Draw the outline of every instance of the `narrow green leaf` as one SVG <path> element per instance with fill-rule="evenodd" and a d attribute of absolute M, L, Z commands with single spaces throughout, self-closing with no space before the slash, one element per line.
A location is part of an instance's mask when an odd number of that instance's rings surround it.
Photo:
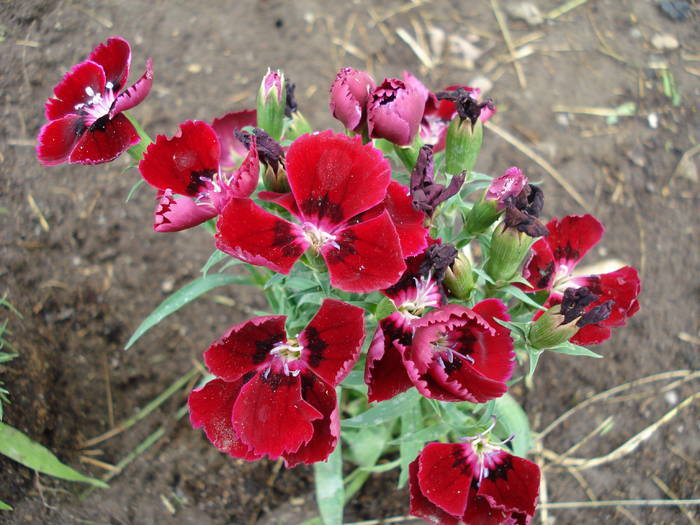
<path fill-rule="evenodd" d="M 0 423 L 0 453 L 14 460 L 31 469 L 65 480 L 88 483 L 101 488 L 108 488 L 107 484 L 102 481 L 84 475 L 62 463 L 53 453 L 41 445 L 33 441 L 22 432 L 4 423 Z"/>
<path fill-rule="evenodd" d="M 531 348 L 527 348 L 527 352 L 529 357 L 530 363 L 528 374 L 529 378 L 533 375 L 538 363 L 539 359 L 543 352 L 542 350 L 536 350 Z"/>
<path fill-rule="evenodd" d="M 9 505 L 0 500 L 0 510 L 7 510 L 11 511 L 14 509 Z"/>
<path fill-rule="evenodd" d="M 441 439 L 450 430 L 450 426 L 444 422 L 440 422 L 424 428 L 412 433 L 404 434 L 402 433 L 401 437 L 389 442 L 390 445 L 399 445 L 403 443 L 420 443 L 424 444 L 430 441 L 435 441 Z"/>
<path fill-rule="evenodd" d="M 498 424 L 502 426 L 504 431 L 504 438 L 514 434 L 512 442 L 514 454 L 524 458 L 530 449 L 532 442 L 531 433 L 527 416 L 518 403 L 507 393 L 495 400 L 495 413 L 497 417 Z"/>
<path fill-rule="evenodd" d="M 401 469 L 398 482 L 398 488 L 400 489 L 404 487 L 408 479 L 409 469 L 409 464 L 415 459 L 425 443 L 417 441 L 405 441 L 400 443 L 399 447 L 400 457 L 400 465 Z M 422 418 L 421 408 L 419 403 L 415 403 L 411 408 L 401 415 L 401 435 L 417 432 L 421 428 Z"/>
<path fill-rule="evenodd" d="M 172 294 L 167 298 L 147 317 L 142 322 L 128 341 L 124 349 L 127 350 L 146 332 L 165 318 L 200 296 L 213 289 L 221 286 L 233 284 L 249 284 L 248 277 L 224 274 L 213 274 L 198 279 L 186 285 Z"/>
<path fill-rule="evenodd" d="M 205 278 L 209 270 L 214 266 L 228 257 L 230 257 L 225 253 L 219 250 L 215 250 L 211 255 L 200 271 Z"/>
<path fill-rule="evenodd" d="M 354 417 L 341 421 L 341 426 L 352 428 L 361 428 L 361 427 L 378 425 L 396 418 L 400 416 L 407 410 L 417 403 L 420 396 L 415 388 L 400 394 L 391 399 L 382 402 L 370 408 L 365 412 Z"/>
<path fill-rule="evenodd" d="M 128 203 L 139 188 L 144 184 L 145 180 L 141 178 L 135 183 L 133 185 L 130 190 L 128 194 L 125 202 Z M 130 168 L 133 166 L 129 166 L 128 170 Z"/>
<path fill-rule="evenodd" d="M 387 463 L 377 464 L 371 467 L 359 467 L 361 471 L 376 473 L 380 473 L 389 471 L 394 469 L 400 466 L 401 459 L 398 459 Z"/>
<path fill-rule="evenodd" d="M 504 288 L 503 287 L 503 291 L 508 293 L 514 296 L 521 301 L 527 304 L 540 310 L 546 311 L 546 308 L 536 302 L 530 297 L 526 293 L 514 286 L 508 286 Z"/>
<path fill-rule="evenodd" d="M 343 519 L 344 495 L 344 490 L 342 474 L 342 461 L 341 442 L 339 441 L 337 446 L 326 462 L 318 462 L 314 464 L 314 468 L 315 488 L 317 503 L 324 525 L 342 525 Z"/>
<path fill-rule="evenodd" d="M 360 430 L 351 431 L 347 430 L 343 433 L 343 437 L 348 445 L 349 452 L 353 462 L 360 467 L 371 468 L 377 463 L 390 436 L 388 427 L 384 425 L 379 425 L 372 427 L 367 427 Z"/>
<path fill-rule="evenodd" d="M 364 375 L 363 371 L 355 370 L 350 372 L 343 382 L 341 384 L 342 387 L 366 393 L 367 391 L 367 386 L 364 381 Z"/>
<path fill-rule="evenodd" d="M 374 310 L 374 314 L 377 319 L 380 320 L 388 316 L 396 311 L 396 307 L 393 301 L 387 297 L 383 297 L 380 301 L 376 306 Z"/>
<path fill-rule="evenodd" d="M 585 347 L 568 342 L 566 342 L 554 348 L 548 348 L 547 350 L 555 352 L 569 355 L 580 356 L 584 356 L 596 358 L 602 358 L 603 356 L 597 353 L 596 353 Z"/>
<path fill-rule="evenodd" d="M 320 305 L 323 301 L 326 296 L 322 293 L 307 293 L 298 301 L 297 306 L 301 306 L 305 304 Z"/>
<path fill-rule="evenodd" d="M 285 279 L 286 275 L 279 273 L 277 273 L 269 279 L 267 281 L 264 285 L 264 290 L 266 290 L 270 288 L 274 285 Z"/>

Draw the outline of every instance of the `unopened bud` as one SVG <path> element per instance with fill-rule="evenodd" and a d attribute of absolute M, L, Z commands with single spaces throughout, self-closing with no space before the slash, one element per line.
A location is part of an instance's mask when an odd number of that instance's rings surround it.
<path fill-rule="evenodd" d="M 472 234 L 478 234 L 485 231 L 497 220 L 501 213 L 498 209 L 496 201 L 481 199 L 474 204 L 470 211 L 466 214 L 464 228 L 468 232 Z"/>
<path fill-rule="evenodd" d="M 494 231 L 492 235 L 488 259 L 485 266 L 485 270 L 493 279 L 497 283 L 508 283 L 518 274 L 529 252 L 530 247 L 533 243 L 534 239 L 516 230 L 510 228 L 506 228 L 504 224 L 500 224 Z"/>
<path fill-rule="evenodd" d="M 531 325 L 528 337 L 529 343 L 534 349 L 543 350 L 556 347 L 569 340 L 580 329 L 576 325 L 576 319 L 566 324 L 564 316 L 561 312 L 561 305 L 555 305 L 545 312 Z"/>
<path fill-rule="evenodd" d="M 301 112 L 297 111 L 293 113 L 285 136 L 287 139 L 294 140 L 300 136 L 307 133 L 311 133 L 313 129 L 311 125 Z"/>
<path fill-rule="evenodd" d="M 464 300 L 468 299 L 474 287 L 474 280 L 471 263 L 464 251 L 460 251 L 451 266 L 447 268 L 443 281 L 443 284 L 453 296 L 459 299 Z"/>
<path fill-rule="evenodd" d="M 286 94 L 284 74 L 279 71 L 274 71 L 268 70 L 260 85 L 257 100 L 257 116 L 258 126 L 264 130 L 275 140 L 280 140 L 282 134 L 283 128 L 286 105 Z"/>
<path fill-rule="evenodd" d="M 279 193 L 287 193 L 291 191 L 287 177 L 286 169 L 280 164 L 276 172 L 271 166 L 267 166 L 264 170 L 262 176 L 264 186 L 266 190 Z"/>
<path fill-rule="evenodd" d="M 471 120 L 467 119 L 454 118 L 449 125 L 447 130 L 445 150 L 445 169 L 447 174 L 455 174 L 466 170 L 468 174 L 470 174 L 476 162 L 482 144 L 483 134 L 483 125 L 479 119 L 473 125 Z"/>

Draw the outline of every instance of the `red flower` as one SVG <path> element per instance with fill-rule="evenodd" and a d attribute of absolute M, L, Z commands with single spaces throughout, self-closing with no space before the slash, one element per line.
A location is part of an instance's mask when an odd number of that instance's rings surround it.
<path fill-rule="evenodd" d="M 487 299 L 475 305 L 472 309 L 451 303 L 432 311 L 413 322 L 414 333 L 411 346 L 403 351 L 403 361 L 410 378 L 420 393 L 427 397 L 444 401 L 467 401 L 481 403 L 502 396 L 507 390 L 506 381 L 511 377 L 515 356 L 509 330 L 498 323 L 495 319 L 510 320 L 505 304 L 497 299 Z"/>
<path fill-rule="evenodd" d="M 347 129 L 359 132 L 366 128 L 367 106 L 370 94 L 376 87 L 374 80 L 368 73 L 345 67 L 339 71 L 330 89 L 330 109 L 334 117 L 342 122 Z"/>
<path fill-rule="evenodd" d="M 56 165 L 64 162 L 84 164 L 97 164 L 111 161 L 140 140 L 136 130 L 123 112 L 139 104 L 149 94 L 153 79 L 152 62 L 148 60 L 145 72 L 137 82 L 123 91 L 128 77 L 131 57 L 130 45 L 121 38 L 111 38 L 93 50 L 87 60 L 74 66 L 54 89 L 54 98 L 49 98 L 44 110 L 48 123 L 41 128 L 36 149 L 38 160 L 45 165 Z"/>
<path fill-rule="evenodd" d="M 180 131 L 169 140 L 165 135 L 159 135 L 154 143 L 149 145 L 139 168 L 144 179 L 159 190 L 159 201 L 154 216 L 154 230 L 161 232 L 178 231 L 195 226 L 218 215 L 234 197 L 247 197 L 256 189 L 259 175 L 258 157 L 254 136 L 251 140 L 250 150 L 238 169 L 229 172 L 223 170 L 222 159 L 228 167 L 231 160 L 231 153 L 237 146 L 232 138 L 226 137 L 224 144 L 229 148 L 228 152 L 222 153 L 220 141 L 214 128 L 203 122 L 187 121 L 180 125 Z M 174 194 L 183 196 L 175 199 Z"/>
<path fill-rule="evenodd" d="M 408 72 L 403 72 L 403 80 L 395 78 L 388 78 L 380 85 L 375 88 L 368 102 L 367 119 L 369 134 L 371 138 L 382 138 L 401 146 L 409 146 L 419 129 L 429 92 L 421 82 Z"/>
<path fill-rule="evenodd" d="M 237 138 L 236 131 L 240 131 L 245 127 L 257 127 L 257 115 L 256 110 L 243 110 L 240 111 L 228 113 L 213 120 L 211 125 L 215 132 L 220 144 L 220 165 L 223 171 L 228 171 L 235 170 L 248 155 L 248 148 Z"/>
<path fill-rule="evenodd" d="M 285 316 L 258 317 L 231 328 L 205 352 L 204 357 L 208 368 L 217 378 L 191 393 L 189 398 L 190 420 L 195 428 L 203 427 L 208 438 L 218 449 L 235 457 L 251 460 L 267 455 L 271 458 L 283 457 L 288 467 L 325 460 L 335 447 L 340 433 L 335 387 L 345 378 L 358 358 L 364 337 L 363 309 L 327 298 L 307 327 L 295 338 L 288 338 L 285 332 Z"/>
<path fill-rule="evenodd" d="M 562 302 L 564 289 L 572 287 L 585 288 L 595 299 L 589 300 L 581 312 L 585 320 L 585 314 L 594 309 L 609 308 L 609 314 L 601 320 L 598 314 L 594 322 L 578 324 L 582 327 L 569 341 L 580 345 L 596 344 L 604 341 L 610 337 L 610 328 L 625 325 L 627 319 L 638 311 L 639 305 L 637 298 L 640 292 L 641 284 L 636 269 L 626 266 L 608 274 L 579 277 L 571 277 L 575 267 L 590 249 L 598 243 L 604 232 L 604 226 L 592 216 L 587 214 L 582 216 L 566 216 L 560 220 L 554 219 L 547 224 L 549 235 L 536 242 L 532 247 L 533 255 L 522 273 L 532 286 L 525 291 L 531 291 L 547 289 L 553 291 L 544 307 L 553 306 Z M 538 312 L 534 319 L 539 318 L 542 312 Z"/>
<path fill-rule="evenodd" d="M 533 517 L 539 492 L 540 471 L 536 463 L 510 454 L 492 445 L 479 435 L 464 443 L 429 443 L 409 467 L 410 503 L 410 513 L 435 525 L 456 525 L 461 521 L 467 524 L 497 525 L 502 524 L 528 524 Z"/>
<path fill-rule="evenodd" d="M 327 131 L 321 133 L 303 135 L 293 142 L 286 155 L 286 165 L 291 194 L 269 194 L 261 196 L 284 207 L 296 217 L 298 223 L 288 221 L 264 210 L 249 199 L 233 199 L 224 210 L 217 224 L 217 248 L 248 263 L 265 266 L 277 272 L 288 274 L 295 263 L 310 246 L 322 256 L 328 266 L 331 285 L 346 291 L 364 293 L 388 287 L 398 280 L 405 268 L 401 246 L 404 236 L 400 237 L 387 209 L 372 209 L 385 202 L 391 174 L 389 165 L 380 152 L 369 145 L 362 145 L 360 137 L 353 138 Z"/>

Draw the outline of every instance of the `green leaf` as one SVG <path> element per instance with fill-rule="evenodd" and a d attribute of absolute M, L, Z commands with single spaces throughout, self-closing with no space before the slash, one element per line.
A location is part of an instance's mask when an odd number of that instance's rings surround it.
<path fill-rule="evenodd" d="M 343 437 L 348 445 L 350 456 L 353 462 L 361 467 L 368 468 L 374 467 L 382 453 L 390 435 L 389 429 L 384 425 L 379 425 L 372 427 L 367 427 L 360 430 L 350 431 L 343 432 Z"/>
<path fill-rule="evenodd" d="M 127 202 L 128 203 L 140 186 L 144 184 L 145 180 L 141 178 L 132 186 L 128 194 L 125 202 Z M 130 168 L 133 166 L 129 166 L 128 170 Z"/>
<path fill-rule="evenodd" d="M 322 293 L 319 292 L 315 293 L 307 293 L 298 301 L 297 306 L 301 306 L 305 304 L 320 305 L 323 301 L 326 296 Z"/>
<path fill-rule="evenodd" d="M 344 496 L 344 490 L 342 472 L 342 461 L 341 442 L 339 441 L 337 446 L 326 462 L 318 462 L 314 464 L 315 488 L 317 503 L 324 525 L 342 525 L 343 518 Z"/>
<path fill-rule="evenodd" d="M 524 458 L 530 449 L 532 442 L 532 438 L 528 421 L 527 416 L 518 403 L 507 393 L 495 400 L 495 413 L 497 417 L 498 425 L 502 426 L 504 431 L 504 438 L 514 434 L 512 442 L 514 454 Z"/>
<path fill-rule="evenodd" d="M 211 255 L 200 271 L 205 278 L 209 270 L 214 266 L 229 256 L 225 253 L 219 250 L 215 250 Z"/>
<path fill-rule="evenodd" d="M 221 286 L 233 284 L 249 284 L 248 278 L 243 276 L 230 275 L 226 274 L 213 274 L 198 279 L 186 285 L 172 294 L 167 298 L 142 322 L 128 341 L 124 349 L 127 350 L 146 332 L 165 318 L 200 296 L 213 289 Z"/>
<path fill-rule="evenodd" d="M 263 288 L 265 290 L 269 289 L 270 288 L 274 285 L 285 279 L 286 275 L 279 273 L 277 273 L 269 279 L 268 279 Z"/>
<path fill-rule="evenodd" d="M 398 459 L 393 461 L 385 463 L 380 464 L 376 464 L 371 467 L 359 467 L 359 469 L 366 472 L 379 473 L 386 472 L 394 469 L 400 466 L 400 459 Z"/>
<path fill-rule="evenodd" d="M 0 510 L 7 510 L 11 511 L 14 509 L 9 505 L 0 500 Z"/>
<path fill-rule="evenodd" d="M 539 359 L 543 352 L 542 350 L 538 350 L 528 347 L 526 348 L 529 357 L 530 363 L 528 374 L 528 377 L 532 377 L 537 366 Z"/>
<path fill-rule="evenodd" d="M 514 286 L 506 286 L 503 291 L 512 295 L 521 301 L 531 306 L 540 310 L 546 311 L 546 308 L 536 302 L 524 292 L 518 288 Z"/>
<path fill-rule="evenodd" d="M 596 353 L 585 347 L 568 342 L 566 342 L 556 347 L 546 349 L 555 352 L 569 355 L 580 356 L 584 356 L 596 358 L 602 358 L 603 356 L 597 353 Z"/>
<path fill-rule="evenodd" d="M 388 316 L 396 311 L 396 307 L 393 301 L 388 298 L 384 296 L 376 306 L 374 310 L 374 314 L 377 319 L 380 320 Z"/>
<path fill-rule="evenodd" d="M 84 475 L 62 463 L 54 454 L 44 447 L 33 441 L 19 430 L 0 422 L 0 453 L 14 460 L 31 469 L 65 480 L 87 483 L 102 488 L 108 488 L 107 484 L 102 481 Z"/>
<path fill-rule="evenodd" d="M 341 421 L 341 426 L 352 428 L 361 428 L 367 426 L 371 426 L 378 425 L 396 418 L 400 416 L 418 402 L 420 396 L 415 388 L 380 403 L 370 408 L 365 412 L 354 417 Z"/>
<path fill-rule="evenodd" d="M 350 372 L 341 385 L 344 388 L 350 389 L 366 393 L 367 391 L 367 386 L 364 381 L 364 375 L 363 371 L 356 370 Z"/>
<path fill-rule="evenodd" d="M 529 330 L 530 322 L 523 322 L 505 321 L 498 318 L 493 318 L 497 323 L 509 329 L 517 335 L 524 341 L 527 341 L 527 338 Z"/>
<path fill-rule="evenodd" d="M 425 443 L 417 441 L 403 441 L 399 446 L 401 471 L 400 472 L 397 488 L 402 489 L 408 480 L 409 468 L 409 464 L 415 459 Z M 401 415 L 401 435 L 414 433 L 420 429 L 422 421 L 422 416 L 420 404 L 416 403 L 411 408 Z"/>
<path fill-rule="evenodd" d="M 415 432 L 406 434 L 402 432 L 402 436 L 388 443 L 391 445 L 399 445 L 403 443 L 420 443 L 424 444 L 430 441 L 435 441 L 445 436 L 450 429 L 450 426 L 444 422 L 439 422 L 428 427 L 423 428 Z"/>

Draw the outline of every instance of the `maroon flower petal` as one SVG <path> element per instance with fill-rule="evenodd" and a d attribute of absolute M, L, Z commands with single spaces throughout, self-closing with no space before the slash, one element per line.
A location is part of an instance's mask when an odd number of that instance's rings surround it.
<path fill-rule="evenodd" d="M 481 481 L 477 494 L 487 499 L 490 505 L 508 512 L 524 513 L 530 516 L 534 515 L 539 490 L 540 478 L 540 469 L 535 463 L 520 457 L 509 454 L 503 451 L 492 455 L 489 459 L 485 459 L 485 464 L 488 468 L 488 473 Z M 489 465 L 490 459 L 494 460 L 496 465 Z"/>
<path fill-rule="evenodd" d="M 298 451 L 284 454 L 285 463 L 287 468 L 291 468 L 300 463 L 311 464 L 320 461 L 325 461 L 336 446 L 340 433 L 340 426 L 335 389 L 312 374 L 301 373 L 302 399 L 320 412 L 323 417 L 313 421 L 313 437 L 306 443 L 302 444 Z"/>
<path fill-rule="evenodd" d="M 460 518 L 464 513 L 467 505 L 469 492 L 474 474 L 473 465 L 476 459 L 468 444 L 460 443 L 451 444 L 441 443 L 428 443 L 417 458 L 419 467 L 417 478 L 421 493 L 432 503 L 447 513 Z"/>
<path fill-rule="evenodd" d="M 257 115 L 256 110 L 243 110 L 241 111 L 228 113 L 220 117 L 214 119 L 211 124 L 216 133 L 221 146 L 220 165 L 225 169 L 231 169 L 238 165 L 241 159 L 247 157 L 248 151 L 246 148 L 235 135 L 235 131 L 242 130 L 245 126 L 257 127 Z"/>
<path fill-rule="evenodd" d="M 232 422 L 232 412 L 234 403 L 245 381 L 242 378 L 234 382 L 227 382 L 220 379 L 214 379 L 202 387 L 191 392 L 188 399 L 191 425 L 195 428 L 204 427 L 205 435 L 217 449 L 234 457 L 250 460 L 259 459 L 260 455 L 256 454 L 246 445 L 240 441 L 233 429 Z"/>
<path fill-rule="evenodd" d="M 593 344 L 599 344 L 605 341 L 611 337 L 612 333 L 610 328 L 596 324 L 590 324 L 580 328 L 575 335 L 570 338 L 569 341 L 575 344 L 586 346 Z"/>
<path fill-rule="evenodd" d="M 551 249 L 559 275 L 570 275 L 572 270 L 588 251 L 600 241 L 604 232 L 604 226 L 590 214 L 581 216 L 566 216 L 560 220 L 554 219 L 547 224 L 549 235 L 545 238 Z"/>
<path fill-rule="evenodd" d="M 54 98 L 49 98 L 45 106 L 45 117 L 50 121 L 59 119 L 69 114 L 75 114 L 79 112 L 77 105 L 84 104 L 91 100 L 95 94 L 103 94 L 106 81 L 104 72 L 101 66 L 90 60 L 76 65 L 67 73 L 59 84 L 54 87 Z"/>
<path fill-rule="evenodd" d="M 112 82 L 114 91 L 117 91 L 124 87 L 128 78 L 131 55 L 130 47 L 127 41 L 119 37 L 113 37 L 102 43 L 93 50 L 88 59 L 100 65 L 103 69 L 105 73 L 107 82 Z"/>
<path fill-rule="evenodd" d="M 360 137 L 352 138 L 329 131 L 320 133 L 303 135 L 293 142 L 287 154 L 288 181 L 303 217 L 325 230 L 329 230 L 377 204 L 383 200 L 391 175 L 390 166 L 381 153 L 370 145 L 362 145 Z"/>
<path fill-rule="evenodd" d="M 461 520 L 465 523 L 475 525 L 517 525 L 522 522 L 512 519 L 504 511 L 492 507 L 486 498 L 477 495 L 473 488 L 470 492 L 467 508 Z"/>
<path fill-rule="evenodd" d="M 251 200 L 234 198 L 221 213 L 217 223 L 216 246 L 222 251 L 251 264 L 264 266 L 280 273 L 288 274 L 295 263 L 310 245 L 299 226 L 276 216 L 262 209 Z"/>
<path fill-rule="evenodd" d="M 272 460 L 284 454 L 296 453 L 303 444 L 307 443 L 312 439 L 314 431 L 313 421 L 323 418 L 323 414 L 302 398 L 301 377 L 272 372 L 268 373 L 260 372 L 243 387 L 233 407 L 233 428 L 242 441 L 257 454 L 267 454 Z"/>
<path fill-rule="evenodd" d="M 149 145 L 143 159 L 139 165 L 139 169 L 144 179 L 153 186 L 161 190 L 172 189 L 174 193 L 194 197 L 198 195 L 205 187 L 205 179 L 209 179 L 218 172 L 219 150 L 219 144 L 215 132 L 208 124 L 198 121 L 187 121 L 181 124 L 178 133 L 170 139 L 163 135 L 158 135 L 155 142 Z"/>
<path fill-rule="evenodd" d="M 591 304 L 591 308 L 611 300 L 613 301 L 613 306 L 609 317 L 600 323 L 604 326 L 613 327 L 624 326 L 627 319 L 635 314 L 639 309 L 639 304 L 637 298 L 641 290 L 641 283 L 636 268 L 625 266 L 613 272 L 574 279 L 571 281 L 581 286 L 587 286 L 593 294 L 599 296 L 598 300 Z"/>
<path fill-rule="evenodd" d="M 287 316 L 264 316 L 252 319 L 232 327 L 206 350 L 204 354 L 204 360 L 211 373 L 227 381 L 235 381 L 247 373 L 259 368 L 262 363 L 269 359 L 269 353 L 277 343 L 286 341 L 285 322 Z"/>
<path fill-rule="evenodd" d="M 257 196 L 260 200 L 266 202 L 272 202 L 287 210 L 295 216 L 300 217 L 300 212 L 293 195 L 290 193 L 280 193 L 269 191 L 262 191 L 257 194 Z"/>
<path fill-rule="evenodd" d="M 236 197 L 243 198 L 248 197 L 254 192 L 257 187 L 259 177 L 260 165 L 258 151 L 256 147 L 256 137 L 251 135 L 250 149 L 239 168 L 229 175 L 224 175 L 228 180 L 228 185 L 231 191 L 231 195 Z"/>
<path fill-rule="evenodd" d="M 402 254 L 396 229 L 386 211 L 377 217 L 337 231 L 336 238 L 337 248 L 329 243 L 325 244 L 321 251 L 329 269 L 331 285 L 342 290 L 357 293 L 367 293 L 389 287 L 399 279 L 406 267 Z"/>
<path fill-rule="evenodd" d="M 68 159 L 69 163 L 90 164 L 96 164 L 112 161 L 134 144 L 138 143 L 140 139 L 133 125 L 124 115 L 120 114 L 110 120 L 106 116 L 96 122 L 89 128 L 85 132 L 75 146 Z"/>
<path fill-rule="evenodd" d="M 547 238 L 541 238 L 532 245 L 531 250 L 532 255 L 523 270 L 523 277 L 530 283 L 530 287 L 519 286 L 529 292 L 552 288 L 556 275 L 556 265 L 552 251 Z"/>
<path fill-rule="evenodd" d="M 41 163 L 48 166 L 60 164 L 66 161 L 79 139 L 83 129 L 82 117 L 76 115 L 70 114 L 57 120 L 50 122 L 42 127 L 38 136 L 38 141 L 36 149 L 37 157 Z"/>
<path fill-rule="evenodd" d="M 419 465 L 419 457 L 409 465 L 410 514 L 420 518 L 432 525 L 458 525 L 459 518 L 449 514 L 428 500 L 421 491 L 418 479 Z"/>
<path fill-rule="evenodd" d="M 128 110 L 142 102 L 150 92 L 153 82 L 153 78 L 152 59 L 147 60 L 146 70 L 140 78 L 131 86 L 118 95 L 109 114 L 110 118 L 117 114 Z"/>
<path fill-rule="evenodd" d="M 158 202 L 154 214 L 154 230 L 158 232 L 175 232 L 194 227 L 214 217 L 218 214 L 217 209 L 208 204 L 198 204 L 188 197 L 174 197 L 172 190 L 169 189 L 164 191 L 159 191 Z"/>
<path fill-rule="evenodd" d="M 311 370 L 333 387 L 337 386 L 348 374 L 358 359 L 364 339 L 364 309 L 333 299 L 325 299 L 319 310 L 309 324 L 299 335 L 299 342 L 303 346 L 302 359 L 307 363 Z"/>
<path fill-rule="evenodd" d="M 381 320 L 368 350 L 364 375 L 364 380 L 368 387 L 368 402 L 387 400 L 409 389 L 413 384 L 404 366 L 401 353 L 394 343 L 395 340 L 404 341 L 408 338 L 406 344 L 410 344 L 411 332 L 406 333 L 394 323 L 392 317 L 401 314 L 396 313 L 391 316 Z"/>

